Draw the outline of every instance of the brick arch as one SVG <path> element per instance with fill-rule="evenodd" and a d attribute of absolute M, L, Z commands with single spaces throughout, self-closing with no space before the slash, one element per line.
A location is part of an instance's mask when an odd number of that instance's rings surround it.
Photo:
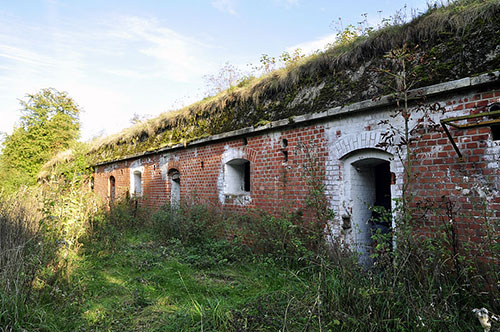
<path fill-rule="evenodd" d="M 252 163 L 256 161 L 258 153 L 258 151 L 252 148 L 246 147 L 247 146 L 243 147 L 244 148 L 239 147 L 227 149 L 222 155 L 221 158 L 221 166 L 222 166 L 229 161 L 233 159 L 245 159 L 251 162 Z"/>
<path fill-rule="evenodd" d="M 167 174 L 169 174 L 172 169 L 175 169 L 180 172 L 182 171 L 181 162 L 179 161 L 173 161 L 173 160 L 168 162 L 168 167 Z"/>
<path fill-rule="evenodd" d="M 258 151 L 252 148 L 246 147 L 245 147 L 243 152 L 246 157 L 245 159 L 246 159 L 253 163 L 256 159 L 257 157 Z"/>
<path fill-rule="evenodd" d="M 354 151 L 369 149 L 384 151 L 392 154 L 392 151 L 387 151 L 376 145 L 382 141 L 382 132 L 367 131 L 356 134 L 348 135 L 343 137 L 336 141 L 331 150 L 336 157 L 339 160 L 344 158 Z"/>

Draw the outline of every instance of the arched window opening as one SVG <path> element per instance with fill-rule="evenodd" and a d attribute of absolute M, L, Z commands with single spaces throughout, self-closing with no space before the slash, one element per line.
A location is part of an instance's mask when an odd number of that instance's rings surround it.
<path fill-rule="evenodd" d="M 170 193 L 171 197 L 170 198 L 171 206 L 178 207 L 180 203 L 180 199 L 181 179 L 179 171 L 176 169 L 171 169 L 168 173 L 169 177 L 170 189 Z"/>
<path fill-rule="evenodd" d="M 116 183 L 115 178 L 114 176 L 110 176 L 109 179 L 108 188 L 109 186 L 109 196 L 110 202 L 114 202 L 115 201 L 116 193 Z"/>
<path fill-rule="evenodd" d="M 243 159 L 233 159 L 225 164 L 225 194 L 247 194 L 250 192 L 251 184 L 250 161 Z"/>

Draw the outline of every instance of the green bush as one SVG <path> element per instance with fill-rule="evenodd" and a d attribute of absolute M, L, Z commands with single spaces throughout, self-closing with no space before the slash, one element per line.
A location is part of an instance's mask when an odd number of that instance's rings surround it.
<path fill-rule="evenodd" d="M 263 212 L 256 214 L 247 214 L 223 213 L 207 206 L 182 203 L 177 208 L 167 204 L 153 215 L 152 220 L 156 234 L 165 241 L 172 239 L 179 240 L 182 245 L 192 248 L 196 248 L 205 253 L 203 257 L 207 262 L 212 260 L 208 257 L 212 255 L 232 262 L 235 258 L 242 259 L 244 255 L 248 259 L 265 259 L 272 262 L 291 266 L 309 264 L 308 262 L 314 258 L 318 249 L 318 236 L 325 244 L 323 231 L 311 222 L 305 222 L 301 216 L 287 217 L 276 217 Z"/>
<path fill-rule="evenodd" d="M 309 223 L 303 221 L 301 217 L 273 216 L 266 213 L 261 213 L 261 215 L 248 217 L 243 224 L 240 224 L 242 236 L 246 238 L 253 253 L 257 255 L 265 257 L 274 261 L 274 262 L 291 266 L 299 264 L 308 261 L 315 256 L 313 241 L 313 233 Z"/>
<path fill-rule="evenodd" d="M 221 214 L 207 206 L 201 205 L 192 205 L 187 203 L 183 203 L 178 207 L 168 204 L 164 205 L 152 217 L 154 227 L 158 234 L 164 239 L 175 238 L 181 240 L 183 244 L 195 245 L 216 239 L 224 238 L 229 227 L 226 223 L 227 220 Z"/>

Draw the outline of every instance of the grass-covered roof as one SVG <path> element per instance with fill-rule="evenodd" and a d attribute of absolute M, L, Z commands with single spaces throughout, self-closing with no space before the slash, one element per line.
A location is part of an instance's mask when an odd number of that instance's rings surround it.
<path fill-rule="evenodd" d="M 448 5 L 429 8 L 427 12 L 407 23 L 389 26 L 358 38 L 348 45 L 338 45 L 303 59 L 293 65 L 270 73 L 262 77 L 244 82 L 213 97 L 208 98 L 179 110 L 164 113 L 155 118 L 140 123 L 113 135 L 99 139 L 92 144 L 91 151 L 94 162 L 103 162 L 195 140 L 204 137 L 306 113 L 327 111 L 327 109 L 377 97 L 388 93 L 382 77 L 375 69 L 383 65 L 385 54 L 406 44 L 411 49 L 417 46 L 416 52 L 426 54 L 429 60 L 425 71 L 417 85 L 424 86 L 500 69 L 500 0 L 459 0 Z"/>

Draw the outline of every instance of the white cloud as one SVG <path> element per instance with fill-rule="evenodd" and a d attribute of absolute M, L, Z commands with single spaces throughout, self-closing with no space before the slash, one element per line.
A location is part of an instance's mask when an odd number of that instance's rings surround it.
<path fill-rule="evenodd" d="M 151 19 L 136 17 L 122 17 L 112 23 L 120 29 L 110 31 L 110 35 L 124 40 L 128 43 L 138 43 L 137 51 L 141 54 L 154 59 L 154 63 L 149 60 L 150 68 L 148 75 L 150 77 L 168 76 L 171 79 L 182 82 L 186 82 L 205 73 L 207 69 L 210 65 L 201 56 L 209 46 L 195 39 L 178 33 L 162 25 L 155 19 Z M 136 72 L 137 76 L 144 75 L 144 65 L 141 70 Z M 133 69 L 126 69 L 129 76 L 132 74 Z M 124 73 L 123 68 L 120 68 L 117 72 Z"/>
<path fill-rule="evenodd" d="M 129 120 L 134 113 L 145 114 L 158 114 L 173 100 L 173 96 L 183 95 L 201 80 L 202 76 L 217 66 L 204 59 L 211 46 L 196 39 L 178 33 L 156 19 L 137 17 L 106 17 L 105 21 L 80 22 L 61 19 L 51 26 L 41 26 L 31 25 L 17 18 L 8 18 L 0 16 L 0 117 L 0 131 L 10 132 L 19 115 L 19 104 L 17 98 L 23 98 L 26 93 L 34 93 L 42 88 L 53 87 L 61 91 L 67 91 L 85 111 L 81 118 L 83 125 L 83 138 L 87 139 L 103 131 L 110 134 L 130 125 Z"/>
<path fill-rule="evenodd" d="M 10 60 L 24 63 L 26 65 L 37 65 L 35 66 L 44 65 L 49 65 L 51 61 L 46 62 L 40 57 L 35 53 L 28 50 L 9 45 L 4 44 L 0 44 L 0 58 L 4 58 Z"/>
<path fill-rule="evenodd" d="M 213 0 L 211 4 L 212 4 L 213 7 L 222 12 L 228 13 L 232 15 L 236 15 L 237 13 L 235 9 L 234 10 L 235 4 L 234 0 Z"/>
<path fill-rule="evenodd" d="M 311 54 L 318 50 L 324 50 L 327 45 L 327 44 L 335 42 L 337 37 L 337 33 L 333 33 L 311 41 L 300 43 L 287 48 L 287 52 L 291 52 L 296 49 L 299 48 L 301 49 L 303 53 L 307 54 Z"/>

